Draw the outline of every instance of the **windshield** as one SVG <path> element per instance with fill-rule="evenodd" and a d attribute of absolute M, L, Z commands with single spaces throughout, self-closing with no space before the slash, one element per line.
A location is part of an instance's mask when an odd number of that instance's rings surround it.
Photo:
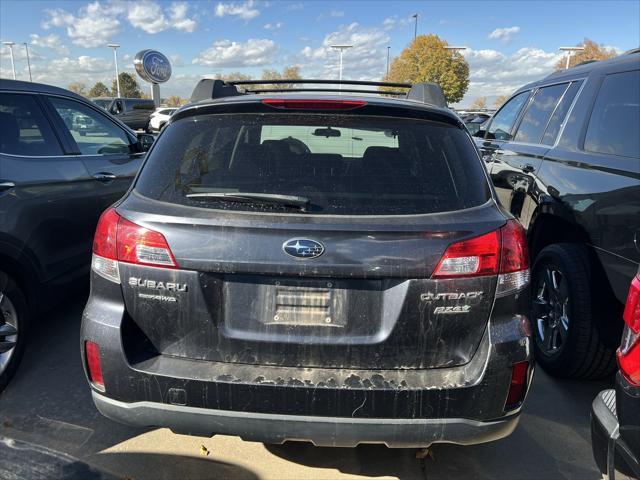
<path fill-rule="evenodd" d="M 429 213 L 461 209 L 482 204 L 489 198 L 489 190 L 481 164 L 467 134 L 458 128 L 440 123 L 384 117 L 367 117 L 350 115 L 300 114 L 228 114 L 190 117 L 175 123 L 159 138 L 136 185 L 136 191 L 145 196 L 167 202 L 229 210 L 251 210 L 301 213 L 290 205 L 261 200 L 259 194 L 299 196 L 309 200 L 308 214 L 389 215 Z M 206 193 L 251 193 L 256 200 L 237 202 L 237 196 L 199 195 Z"/>
<path fill-rule="evenodd" d="M 106 109 L 111 102 L 111 100 L 109 99 L 92 99 L 93 103 L 104 109 Z"/>

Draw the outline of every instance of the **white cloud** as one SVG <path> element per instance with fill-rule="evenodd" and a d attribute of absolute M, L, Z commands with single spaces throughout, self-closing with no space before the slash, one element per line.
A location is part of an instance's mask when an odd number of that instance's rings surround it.
<path fill-rule="evenodd" d="M 127 15 L 127 19 L 131 25 L 144 31 L 150 34 L 155 34 L 167 30 L 171 28 L 188 32 L 193 32 L 197 25 L 196 21 L 187 17 L 188 5 L 182 2 L 171 4 L 168 10 L 168 16 L 165 16 L 161 6 L 157 3 L 151 0 L 143 0 L 138 2 L 129 4 L 129 9 Z"/>
<path fill-rule="evenodd" d="M 411 20 L 408 18 L 399 18 L 398 15 L 393 15 L 393 16 L 385 18 L 383 22 L 383 28 L 386 30 L 391 30 L 397 28 L 405 27 Z"/>
<path fill-rule="evenodd" d="M 382 78 L 386 67 L 386 48 L 390 40 L 389 35 L 381 28 L 366 28 L 354 22 L 349 25 L 341 25 L 338 30 L 325 36 L 321 45 L 315 48 L 306 45 L 299 53 L 298 57 L 303 68 L 315 69 L 314 74 L 327 78 L 337 78 L 339 73 L 339 53 L 330 46 L 336 44 L 354 45 L 344 52 L 343 78 L 368 80 Z"/>
<path fill-rule="evenodd" d="M 466 50 L 463 54 L 470 67 L 470 80 L 469 89 L 464 98 L 460 103 L 464 106 L 470 104 L 476 97 L 483 96 L 491 98 L 501 95 L 509 95 L 522 86 L 528 83 L 539 79 L 553 72 L 555 63 L 563 56 L 559 52 L 547 52 L 541 49 L 533 47 L 526 47 L 520 49 L 511 55 L 507 55 L 499 51 L 490 49 L 480 50 Z"/>
<path fill-rule="evenodd" d="M 42 26 L 45 30 L 57 27 L 64 27 L 73 44 L 83 47 L 92 48 L 104 46 L 121 31 L 121 19 L 125 17 L 134 28 L 138 28 L 150 34 L 158 33 L 171 28 L 187 32 L 193 32 L 197 25 L 196 21 L 188 17 L 188 5 L 183 2 L 172 3 L 164 12 L 161 5 L 152 0 L 142 0 L 135 3 L 131 3 L 118 0 L 102 3 L 98 0 L 79 8 L 75 14 L 62 9 L 51 9 L 45 10 L 46 19 L 42 22 Z"/>
<path fill-rule="evenodd" d="M 236 16 L 244 20 L 248 21 L 260 15 L 260 11 L 255 6 L 255 0 L 248 0 L 241 4 L 224 2 L 218 3 L 215 8 L 215 15 L 219 17 L 230 16 Z"/>
<path fill-rule="evenodd" d="M 269 30 L 277 30 L 283 27 L 285 23 L 281 22 L 276 22 L 278 23 L 268 23 L 263 26 L 264 29 Z"/>
<path fill-rule="evenodd" d="M 344 17 L 345 13 L 344 11 L 338 10 L 331 10 L 329 13 L 330 18 L 331 17 L 338 18 Z"/>
<path fill-rule="evenodd" d="M 46 35 L 41 36 L 37 34 L 30 34 L 31 40 L 29 43 L 32 45 L 51 49 L 60 54 L 65 55 L 69 55 L 69 50 L 66 46 L 61 43 L 59 35 L 54 34 Z"/>
<path fill-rule="evenodd" d="M 75 45 L 86 47 L 94 47 L 103 46 L 115 35 L 120 32 L 120 22 L 117 17 L 123 13 L 122 3 L 102 4 L 98 1 L 79 8 L 77 16 L 62 9 L 44 10 L 49 19 L 42 22 L 42 28 L 47 29 L 54 27 L 66 27 L 67 34 Z"/>
<path fill-rule="evenodd" d="M 225 40 L 215 41 L 211 47 L 201 52 L 191 63 L 195 64 L 209 66 L 235 68 L 267 65 L 273 62 L 274 60 L 277 47 L 274 41 L 267 39 L 250 39 L 245 42 L 237 42 L 229 40 Z"/>
<path fill-rule="evenodd" d="M 515 35 L 520 32 L 520 26 L 514 26 L 512 27 L 498 28 L 491 32 L 487 37 L 491 39 L 496 39 L 501 41 L 504 43 L 510 43 Z"/>

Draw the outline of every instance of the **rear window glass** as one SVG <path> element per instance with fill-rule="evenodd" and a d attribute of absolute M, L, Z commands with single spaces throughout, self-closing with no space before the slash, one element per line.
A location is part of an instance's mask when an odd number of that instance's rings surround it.
<path fill-rule="evenodd" d="M 300 213 L 300 206 L 264 200 L 275 195 L 294 196 L 309 200 L 305 211 L 316 214 L 377 215 L 421 214 L 461 209 L 479 205 L 489 200 L 489 190 L 483 168 L 467 134 L 461 129 L 440 123 L 396 118 L 314 114 L 235 114 L 190 117 L 174 123 L 157 141 L 136 185 L 136 190 L 142 195 L 162 201 L 186 205 L 231 210 Z M 257 197 L 263 198 L 250 201 L 241 195 Z"/>

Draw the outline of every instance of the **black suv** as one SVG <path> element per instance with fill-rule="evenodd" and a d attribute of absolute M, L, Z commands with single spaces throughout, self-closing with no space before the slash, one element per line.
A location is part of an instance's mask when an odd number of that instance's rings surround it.
<path fill-rule="evenodd" d="M 143 130 L 148 131 L 150 117 L 157 107 L 152 99 L 128 98 L 113 98 L 99 97 L 91 99 L 93 102 L 106 110 L 134 130 Z"/>
<path fill-rule="evenodd" d="M 232 83 L 204 79 L 194 91 L 193 103 L 176 111 L 152 148 L 130 193 L 102 215 L 95 236 L 91 293 L 83 315 L 81 346 L 95 404 L 104 415 L 127 424 L 168 427 L 187 434 L 229 434 L 266 442 L 306 439 L 318 445 L 352 446 L 367 441 L 397 447 L 426 446 L 434 442 L 477 443 L 504 437 L 515 428 L 532 373 L 531 348 L 525 312 L 528 305 L 529 264 L 523 228 L 499 206 L 470 135 L 455 113 L 411 98 L 441 98 L 431 85 L 414 85 L 406 100 L 354 95 L 347 87 L 339 97 L 317 89 L 311 93 L 240 94 Z"/>
<path fill-rule="evenodd" d="M 612 374 L 615 368 L 615 350 L 619 344 L 622 327 L 622 309 L 629 284 L 637 269 L 640 258 L 640 53 L 634 51 L 611 60 L 592 63 L 557 72 L 540 81 L 523 87 L 495 114 L 486 130 L 479 132 L 477 141 L 501 202 L 526 228 L 533 265 L 531 317 L 537 361 L 550 373 L 564 377 L 595 378 Z"/>
<path fill-rule="evenodd" d="M 42 84 L 0 79 L 0 392 L 15 370 L 24 349 L 29 320 L 42 306 L 50 305 L 66 291 L 73 280 L 87 275 L 90 263 L 92 238 L 100 213 L 125 193 L 142 162 L 143 152 L 149 145 L 143 145 L 131 130 L 82 97 L 66 90 Z M 149 135 L 141 136 L 141 140 L 152 141 Z"/>

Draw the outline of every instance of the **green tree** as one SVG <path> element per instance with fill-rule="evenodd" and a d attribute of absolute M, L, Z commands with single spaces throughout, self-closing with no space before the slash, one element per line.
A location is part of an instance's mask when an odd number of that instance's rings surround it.
<path fill-rule="evenodd" d="M 138 84 L 134 76 L 126 72 L 119 73 L 121 96 L 127 98 L 142 98 L 142 93 Z M 117 94 L 117 84 L 116 80 L 113 80 L 112 87 L 112 93 L 115 97 Z"/>
<path fill-rule="evenodd" d="M 448 43 L 434 34 L 420 35 L 393 60 L 389 73 L 385 80 L 393 82 L 406 82 L 410 83 L 429 82 L 437 83 L 443 90 L 446 100 L 450 103 L 460 102 L 467 90 L 469 83 L 469 66 L 462 55 L 454 50 L 447 50 Z"/>
<path fill-rule="evenodd" d="M 108 88 L 105 84 L 101 82 L 97 82 L 89 91 L 88 93 L 88 97 L 92 98 L 101 97 L 107 97 L 111 94 Z"/>
<path fill-rule="evenodd" d="M 75 82 L 68 85 L 68 90 L 69 90 L 80 95 L 86 96 L 86 87 L 84 83 L 79 82 Z"/>
<path fill-rule="evenodd" d="M 581 51 L 572 52 L 569 66 L 572 67 L 586 61 L 594 61 L 604 60 L 617 56 L 616 50 L 607 48 L 603 45 L 599 45 L 591 39 L 585 38 L 583 42 L 577 46 L 585 49 Z M 555 68 L 557 70 L 561 70 L 566 68 L 566 55 L 556 63 Z"/>

